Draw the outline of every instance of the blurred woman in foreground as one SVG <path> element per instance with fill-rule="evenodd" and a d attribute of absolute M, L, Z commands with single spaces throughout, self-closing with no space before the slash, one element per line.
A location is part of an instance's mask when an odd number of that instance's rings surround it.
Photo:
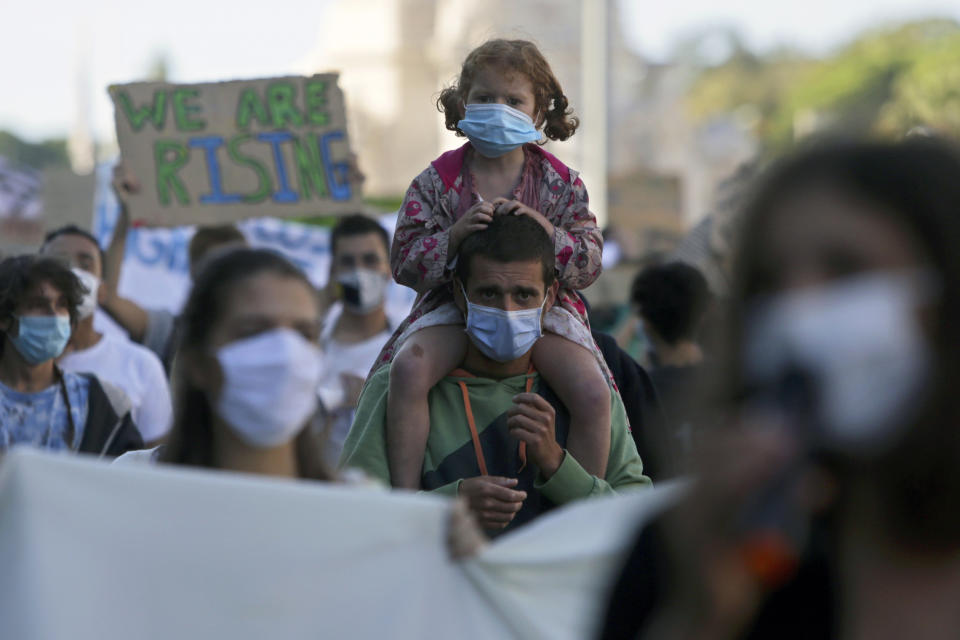
<path fill-rule="evenodd" d="M 644 531 L 614 594 L 603 638 L 688 638 L 956 638 L 960 632 L 960 480 L 960 339 L 960 155 L 944 142 L 916 139 L 896 144 L 866 143 L 815 147 L 779 163 L 761 183 L 745 213 L 727 334 L 728 353 L 721 407 L 732 427 L 706 448 L 699 481 L 687 500 Z"/>
<path fill-rule="evenodd" d="M 321 480 L 333 479 L 322 463 L 320 441 L 309 425 L 317 408 L 316 391 L 321 371 L 320 353 L 316 343 L 321 322 L 316 291 L 302 272 L 281 256 L 266 250 L 237 248 L 213 257 L 199 272 L 181 318 L 181 338 L 176 365 L 175 416 L 169 442 L 160 456 L 162 461 L 206 467 Z"/>

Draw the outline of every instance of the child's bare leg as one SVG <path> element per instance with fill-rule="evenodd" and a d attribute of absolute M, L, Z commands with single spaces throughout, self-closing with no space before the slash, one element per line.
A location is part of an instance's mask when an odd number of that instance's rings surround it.
<path fill-rule="evenodd" d="M 466 350 L 466 337 L 461 325 L 444 325 L 425 328 L 411 335 L 395 355 L 391 366 L 387 413 L 387 452 L 392 486 L 400 488 L 419 489 L 425 449 L 430 427 L 428 397 L 429 390 L 446 375 L 462 363 Z"/>
<path fill-rule="evenodd" d="M 533 351 L 534 365 L 567 408 L 571 419 L 567 445 L 568 450 L 587 472 L 604 479 L 609 456 L 611 437 L 611 414 L 610 387 L 593 353 L 577 344 L 554 334 L 545 334 L 535 345 Z"/>

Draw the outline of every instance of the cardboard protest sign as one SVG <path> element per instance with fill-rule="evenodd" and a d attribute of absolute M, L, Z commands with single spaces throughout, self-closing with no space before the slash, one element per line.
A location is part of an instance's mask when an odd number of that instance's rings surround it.
<path fill-rule="evenodd" d="M 349 150 L 343 96 L 334 73 L 306 77 L 288 77 L 200 84 L 137 83 L 111 86 L 109 91 L 114 103 L 117 134 L 123 161 L 141 184 L 140 193 L 130 198 L 130 210 L 133 221 L 156 226 L 228 223 L 250 217 L 284 217 L 357 212 L 360 206 L 359 185 L 350 183 Z"/>
<path fill-rule="evenodd" d="M 43 218 L 42 183 L 39 173 L 30 169 L 14 166 L 4 158 L 0 156 L 0 236 L 5 244 L 12 243 L 28 245 L 39 243 L 43 236 Z"/>

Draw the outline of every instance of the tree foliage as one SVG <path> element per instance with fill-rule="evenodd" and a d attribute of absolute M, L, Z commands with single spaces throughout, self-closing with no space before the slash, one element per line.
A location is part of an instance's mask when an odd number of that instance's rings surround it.
<path fill-rule="evenodd" d="M 790 51 L 781 51 L 762 56 L 740 50 L 721 65 L 704 69 L 692 87 L 688 105 L 693 116 L 700 121 L 746 109 L 755 115 L 754 132 L 767 148 L 783 147 L 805 133 L 816 130 L 835 129 L 849 134 L 872 133 L 899 137 L 916 126 L 924 126 L 946 134 L 960 136 L 960 23 L 948 20 L 930 20 L 866 32 L 825 58 L 814 58 Z"/>
<path fill-rule="evenodd" d="M 39 143 L 31 143 L 22 140 L 12 133 L 0 130 L 0 155 L 16 164 L 38 169 L 49 167 L 60 167 L 69 166 L 69 157 L 67 152 L 66 141 L 62 139 L 47 140 Z"/>

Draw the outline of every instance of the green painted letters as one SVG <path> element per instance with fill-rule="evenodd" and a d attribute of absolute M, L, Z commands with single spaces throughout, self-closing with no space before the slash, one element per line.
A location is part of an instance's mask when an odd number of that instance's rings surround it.
<path fill-rule="evenodd" d="M 327 188 L 322 157 L 318 148 L 316 136 L 312 134 L 307 134 L 306 138 L 302 140 L 298 138 L 293 138 L 293 150 L 299 177 L 302 200 L 308 200 L 311 196 L 311 187 L 317 198 L 327 198 Z"/>
<path fill-rule="evenodd" d="M 198 96 L 198 89 L 179 88 L 174 90 L 173 95 L 173 107 L 175 122 L 179 131 L 198 131 L 204 129 L 206 124 L 204 120 L 200 119 L 191 119 L 191 114 L 202 111 L 201 105 L 192 104 L 188 104 L 187 100 Z"/>
<path fill-rule="evenodd" d="M 288 123 L 296 127 L 303 127 L 303 119 L 293 103 L 295 92 L 294 86 L 286 82 L 279 82 L 268 86 L 266 94 L 273 125 L 278 128 L 283 127 Z"/>
<path fill-rule="evenodd" d="M 326 111 L 326 82 L 316 80 L 305 82 L 305 98 L 307 118 L 311 124 L 322 126 L 328 124 L 328 114 Z"/>
<path fill-rule="evenodd" d="M 239 99 L 238 104 L 236 121 L 238 129 L 245 130 L 249 127 L 251 116 L 257 120 L 263 126 L 268 126 L 268 117 L 266 108 L 260 96 L 255 89 L 249 88 L 244 90 Z"/>
<path fill-rule="evenodd" d="M 164 206 L 169 206 L 171 200 L 170 191 L 172 189 L 179 205 L 189 205 L 189 197 L 185 185 L 177 173 L 187 162 L 189 158 L 189 151 L 186 145 L 176 141 L 168 140 L 157 140 L 154 144 L 154 157 L 156 169 L 156 180 L 159 202 Z"/>
<path fill-rule="evenodd" d="M 159 89 L 154 92 L 152 105 L 146 105 L 139 107 L 134 106 L 128 93 L 123 90 L 119 90 L 116 95 L 118 103 L 134 132 L 139 132 L 148 119 L 152 121 L 155 129 L 159 131 L 164 128 L 167 93 L 163 90 Z"/>

